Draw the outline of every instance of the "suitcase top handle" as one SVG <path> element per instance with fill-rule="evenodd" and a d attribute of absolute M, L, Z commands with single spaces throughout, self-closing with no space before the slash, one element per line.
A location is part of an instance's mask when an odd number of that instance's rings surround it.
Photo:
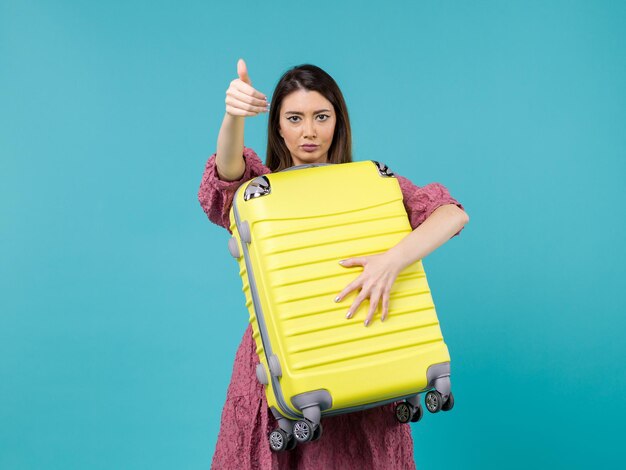
<path fill-rule="evenodd" d="M 323 166 L 334 165 L 331 163 L 314 163 L 312 164 L 305 164 L 293 166 L 279 171 L 279 172 L 283 172 L 302 169 L 313 167 Z"/>
<path fill-rule="evenodd" d="M 395 175 L 389 168 L 386 164 L 377 161 L 371 160 L 376 166 L 381 176 L 386 177 L 395 177 Z M 325 166 L 333 165 L 333 163 L 315 163 L 311 164 L 305 164 L 293 166 L 279 171 L 280 172 L 284 172 L 314 167 Z"/>

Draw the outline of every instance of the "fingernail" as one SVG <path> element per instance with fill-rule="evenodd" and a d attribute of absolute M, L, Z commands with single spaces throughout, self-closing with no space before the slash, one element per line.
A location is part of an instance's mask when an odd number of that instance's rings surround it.
<path fill-rule="evenodd" d="M 366 328 L 369 324 L 369 320 L 365 320 L 364 324 Z"/>
<path fill-rule="evenodd" d="M 343 265 L 345 261 L 346 260 L 340 260 L 339 263 L 341 265 Z"/>
<path fill-rule="evenodd" d="M 351 317 L 351 313 L 349 312 L 346 314 L 346 318 L 349 319 Z"/>
<path fill-rule="evenodd" d="M 386 319 L 386 317 L 381 317 L 381 322 L 384 322 Z"/>
<path fill-rule="evenodd" d="M 335 297 L 334 301 L 337 302 L 341 301 L 340 300 L 340 297 L 338 296 L 336 297 Z"/>

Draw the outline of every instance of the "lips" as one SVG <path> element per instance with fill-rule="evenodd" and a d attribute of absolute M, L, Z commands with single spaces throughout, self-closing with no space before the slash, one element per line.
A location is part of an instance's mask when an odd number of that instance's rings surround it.
<path fill-rule="evenodd" d="M 310 152 L 315 150 L 320 146 L 316 145 L 302 145 L 301 148 L 306 151 Z"/>

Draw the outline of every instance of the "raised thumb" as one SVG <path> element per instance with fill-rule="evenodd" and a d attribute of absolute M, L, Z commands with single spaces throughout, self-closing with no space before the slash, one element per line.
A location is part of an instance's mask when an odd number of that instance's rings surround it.
<path fill-rule="evenodd" d="M 251 81 L 248 74 L 247 67 L 244 60 L 243 59 L 239 59 L 237 65 L 237 70 L 239 78 L 244 82 L 251 85 Z"/>

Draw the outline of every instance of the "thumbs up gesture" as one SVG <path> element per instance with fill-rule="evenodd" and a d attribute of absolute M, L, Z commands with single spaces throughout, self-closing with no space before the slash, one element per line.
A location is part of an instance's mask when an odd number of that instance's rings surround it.
<path fill-rule="evenodd" d="M 229 87 L 226 92 L 226 112 L 231 115 L 244 117 L 255 116 L 269 110 L 269 105 L 266 95 L 253 88 L 248 73 L 246 65 L 243 59 L 238 59 L 237 68 L 238 78 L 232 80 Z"/>

